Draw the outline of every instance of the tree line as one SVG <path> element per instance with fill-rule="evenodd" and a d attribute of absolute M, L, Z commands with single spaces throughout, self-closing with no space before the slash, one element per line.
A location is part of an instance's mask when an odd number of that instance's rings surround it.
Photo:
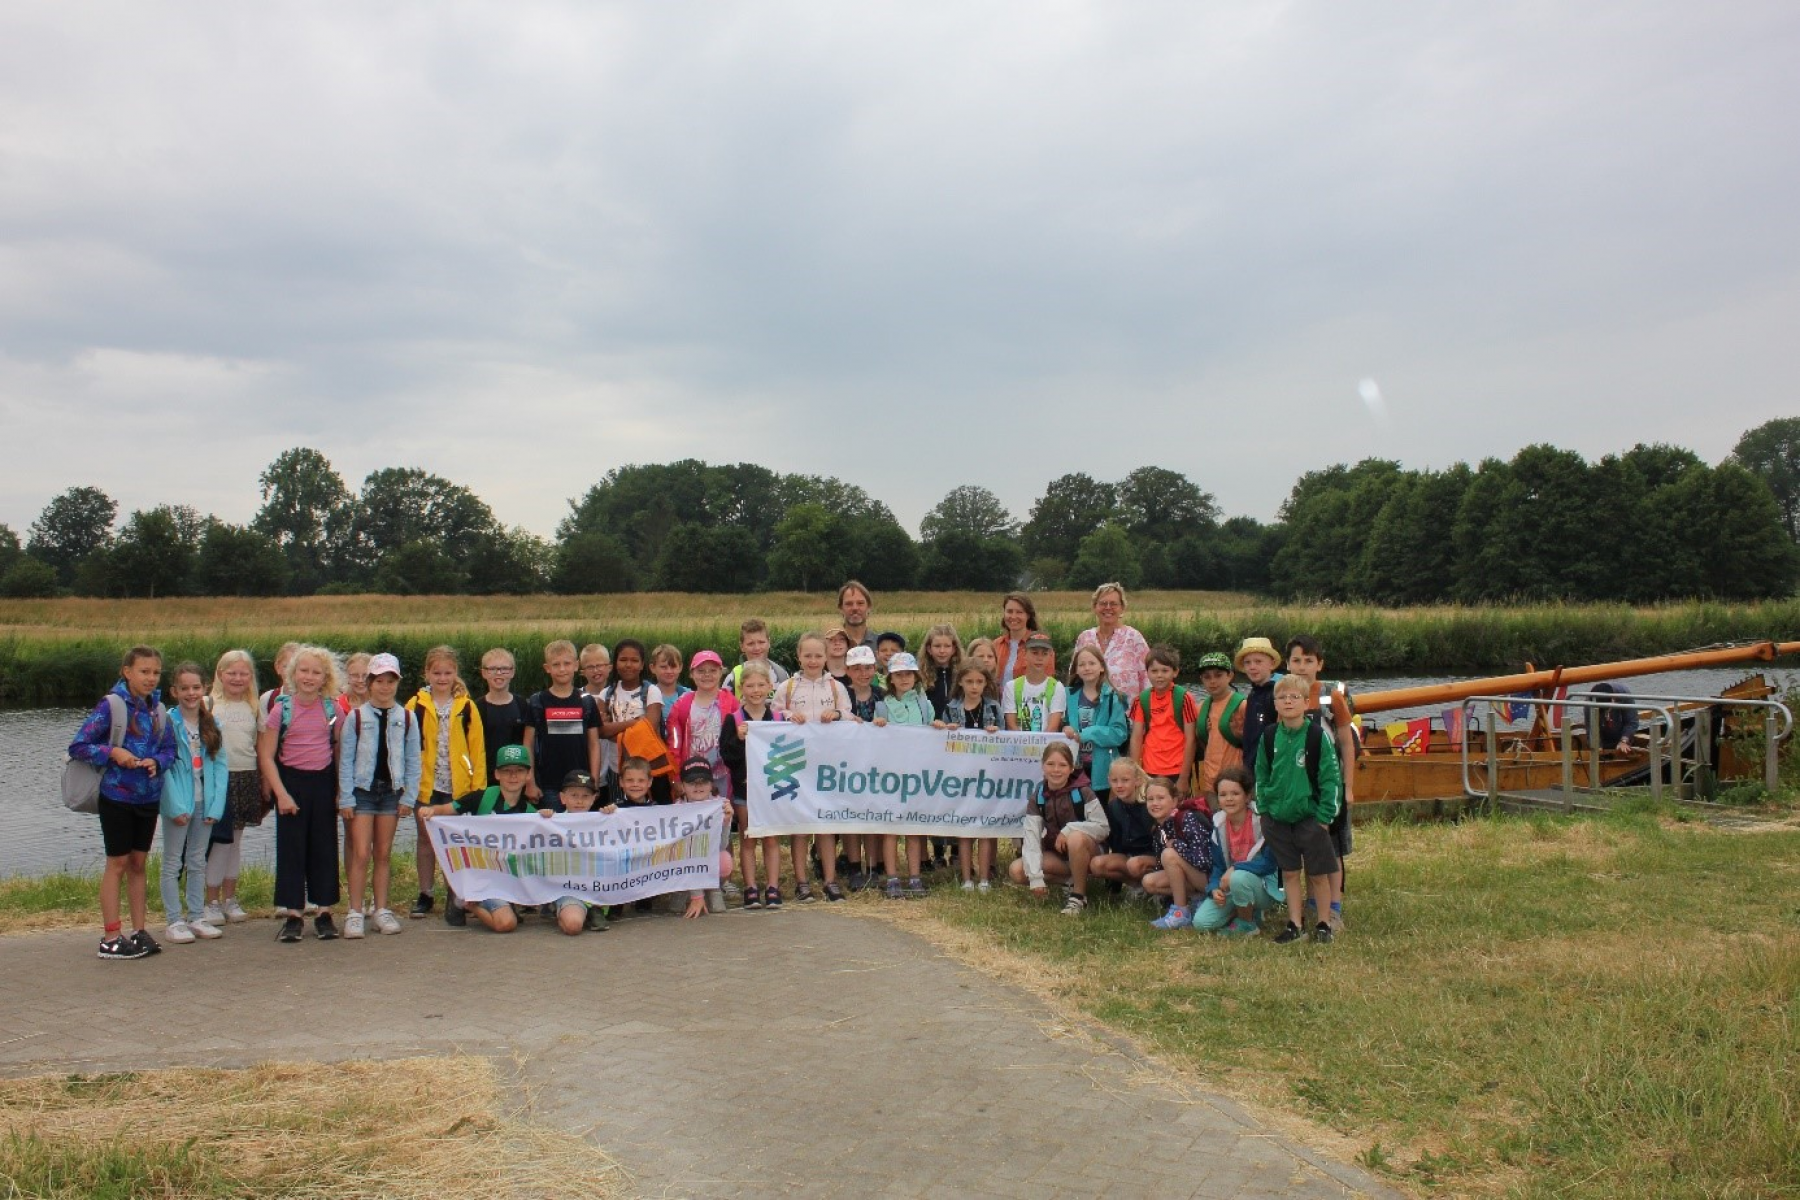
<path fill-rule="evenodd" d="M 74 486 L 49 502 L 24 539 L 0 524 L 0 594 L 13 597 L 327 594 L 367 592 L 417 594 L 557 592 L 823 590 L 854 576 L 883 591 L 1090 587 L 1109 579 L 1135 586 L 1243 591 L 1279 597 L 1402 605 L 1452 601 L 1746 599 L 1792 595 L 1800 570 L 1800 418 L 1773 421 L 1745 434 L 1728 460 L 1712 467 L 1684 448 L 1645 444 L 1595 462 L 1545 444 L 1526 447 L 1511 459 L 1416 472 L 1377 458 L 1308 473 L 1297 481 L 1274 523 L 1222 514 L 1215 498 L 1178 471 L 1148 465 L 1110 483 L 1079 472 L 1052 479 L 1021 522 L 986 487 L 956 486 L 925 515 L 916 539 L 863 488 L 835 478 L 692 460 L 616 467 L 575 500 L 551 540 L 501 522 L 471 489 L 414 467 L 375 470 L 354 493 L 321 451 L 299 447 L 280 454 L 259 476 L 262 505 L 246 527 L 173 504 L 132 512 L 120 524 L 117 503 L 98 487 Z"/>

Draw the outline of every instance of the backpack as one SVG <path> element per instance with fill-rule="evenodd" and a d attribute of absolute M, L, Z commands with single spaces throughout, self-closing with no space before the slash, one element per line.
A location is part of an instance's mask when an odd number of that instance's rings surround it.
<path fill-rule="evenodd" d="M 1187 690 L 1182 685 L 1176 684 L 1173 688 L 1171 712 L 1178 726 L 1181 722 L 1181 714 L 1185 708 L 1188 695 Z M 1145 688 L 1139 698 L 1139 706 L 1143 717 L 1142 724 L 1147 732 L 1151 718 L 1151 689 Z"/>
<path fill-rule="evenodd" d="M 282 712 L 278 728 L 274 756 L 278 762 L 286 734 L 293 718 L 292 696 L 287 693 L 280 693 L 275 702 Z M 327 726 L 328 739 L 334 739 L 339 715 L 335 705 L 321 700 Z"/>
<path fill-rule="evenodd" d="M 1225 739 L 1232 747 L 1242 750 L 1242 739 L 1232 732 L 1230 726 L 1233 717 L 1244 701 L 1244 694 L 1234 690 L 1226 702 L 1221 725 Z M 1209 694 L 1202 703 L 1198 717 L 1199 732 L 1196 752 L 1197 756 L 1204 756 L 1212 727 L 1211 712 L 1213 699 Z"/>
<path fill-rule="evenodd" d="M 1313 800 L 1316 804 L 1320 797 L 1320 758 L 1323 739 L 1321 722 L 1310 719 L 1306 721 L 1304 754 L 1307 773 Z M 1275 738 L 1275 731 L 1273 727 L 1263 731 L 1258 747 L 1260 763 L 1258 770 L 1259 778 L 1267 779 L 1266 772 L 1272 770 Z M 1332 752 L 1336 754 L 1335 745 Z"/>
<path fill-rule="evenodd" d="M 359 705 L 353 711 L 354 726 L 358 741 L 360 742 L 362 733 L 362 712 L 363 706 Z M 413 717 L 411 710 L 402 704 L 403 720 L 402 730 L 403 736 L 409 731 Z M 465 711 L 464 731 L 466 740 L 469 729 L 467 718 L 467 709 Z"/>
<path fill-rule="evenodd" d="M 1020 720 L 1021 726 L 1024 726 L 1024 691 L 1027 681 L 1022 674 L 1013 679 L 1014 706 L 1013 712 Z M 1046 720 L 1050 712 L 1051 706 L 1059 690 L 1065 687 L 1052 676 L 1047 676 L 1045 689 L 1042 695 Z"/>
<path fill-rule="evenodd" d="M 497 785 L 489 785 L 483 792 L 475 813 L 470 815 L 483 816 L 492 815 L 499 804 L 502 796 L 502 789 Z M 520 799 L 524 799 L 522 792 Z"/>
<path fill-rule="evenodd" d="M 61 793 L 63 802 L 70 811 L 87 814 L 97 814 L 103 769 L 71 756 L 66 763 L 61 778 Z M 129 716 L 125 700 L 110 690 L 106 695 L 110 719 L 109 746 L 113 748 L 121 747 L 128 732 Z M 167 726 L 168 716 L 166 708 L 159 702 L 154 710 L 152 720 L 152 737 L 159 742 Z"/>

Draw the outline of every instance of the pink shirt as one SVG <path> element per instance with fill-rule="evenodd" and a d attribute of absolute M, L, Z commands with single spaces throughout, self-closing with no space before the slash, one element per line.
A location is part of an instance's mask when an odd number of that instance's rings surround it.
<path fill-rule="evenodd" d="M 835 710 L 842 718 L 850 715 L 850 702 L 847 692 L 840 683 L 828 674 L 822 674 L 817 680 L 808 680 L 804 675 L 795 674 L 777 688 L 773 696 L 774 707 L 785 715 L 800 715 L 811 721 L 827 710 Z"/>
<path fill-rule="evenodd" d="M 1115 692 L 1129 699 L 1136 698 L 1150 685 L 1144 660 L 1150 647 L 1143 635 L 1130 626 L 1120 625 L 1101 652 Z M 1097 626 L 1080 632 L 1074 644 L 1077 649 L 1085 645 L 1100 648 Z"/>
<path fill-rule="evenodd" d="M 281 764 L 300 770 L 315 771 L 331 767 L 333 762 L 331 728 L 323 700 L 308 704 L 296 698 L 291 701 L 292 715 L 285 737 L 282 741 L 278 759 Z M 267 715 L 264 724 L 267 729 L 280 730 L 283 707 L 278 701 Z"/>

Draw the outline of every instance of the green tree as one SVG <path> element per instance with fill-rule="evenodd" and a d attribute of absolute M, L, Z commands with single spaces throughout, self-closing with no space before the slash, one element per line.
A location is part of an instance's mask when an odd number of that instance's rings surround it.
<path fill-rule="evenodd" d="M 633 591 L 636 583 L 635 567 L 628 551 L 618 539 L 604 532 L 591 531 L 576 534 L 561 541 L 557 548 L 551 586 L 553 591 L 562 594 L 605 594 Z"/>
<path fill-rule="evenodd" d="M 101 588 L 102 594 L 152 598 L 181 595 L 186 591 L 199 552 L 197 524 L 191 509 L 181 513 L 166 505 L 143 511 L 133 511 L 107 554 L 105 581 Z"/>
<path fill-rule="evenodd" d="M 1034 559 L 1053 558 L 1066 565 L 1074 559 L 1082 539 L 1116 515 L 1118 507 L 1118 488 L 1113 484 L 1099 481 L 1084 473 L 1070 473 L 1053 480 L 1033 506 L 1020 533 L 1025 553 Z"/>
<path fill-rule="evenodd" d="M 195 587 L 201 594 L 217 596 L 272 596 L 282 594 L 286 589 L 289 568 L 287 560 L 276 540 L 260 531 L 213 520 L 201 538 L 194 570 Z"/>
<path fill-rule="evenodd" d="M 1375 602 L 1392 605 L 1429 604 L 1450 598 L 1454 584 L 1454 543 L 1450 532 L 1473 473 L 1459 463 L 1446 472 L 1402 473 L 1396 477 L 1369 527 L 1358 562 L 1353 568 L 1353 594 Z"/>
<path fill-rule="evenodd" d="M 59 587 L 55 570 L 32 555 L 25 554 L 18 557 L 0 578 L 0 596 L 16 599 L 48 598 L 55 595 Z"/>
<path fill-rule="evenodd" d="M 26 551 L 52 568 L 64 586 L 73 581 L 77 569 L 86 558 L 110 545 L 111 528 L 117 514 L 118 504 L 102 490 L 92 487 L 73 487 L 51 500 L 29 529 Z"/>
<path fill-rule="evenodd" d="M 465 487 L 417 468 L 384 468 L 368 475 L 351 509 L 350 534 L 359 562 L 375 565 L 403 547 L 420 542 L 434 546 L 460 571 L 483 540 L 492 537 L 500 529 L 489 507 Z"/>
<path fill-rule="evenodd" d="M 891 515 L 865 514 L 844 519 L 843 532 L 846 540 L 847 576 L 861 581 L 877 591 L 909 590 L 916 582 L 919 566 L 919 548 L 904 528 Z"/>
<path fill-rule="evenodd" d="M 842 533 L 842 519 L 822 504 L 809 502 L 793 505 L 776 526 L 768 566 L 768 581 L 773 588 L 808 592 L 821 588 L 833 588 L 848 576 L 848 561 Z"/>
<path fill-rule="evenodd" d="M 1016 539 L 1004 537 L 981 537 L 970 531 L 953 529 L 923 546 L 919 571 L 919 583 L 927 589 L 997 591 L 1015 588 L 1023 571 L 1023 554 Z"/>
<path fill-rule="evenodd" d="M 735 525 L 704 526 L 696 523 L 683 523 L 674 527 L 665 539 L 654 568 L 654 589 L 662 591 L 712 593 L 738 593 L 752 591 L 761 580 L 764 556 L 751 529 Z"/>
<path fill-rule="evenodd" d="M 544 539 L 522 528 L 501 529 L 497 525 L 476 537 L 464 561 L 466 591 L 479 595 L 520 595 L 547 591 L 555 562 L 555 550 Z"/>
<path fill-rule="evenodd" d="M 1270 565 L 1272 587 L 1283 596 L 1342 600 L 1352 598 L 1367 532 L 1402 475 L 1398 464 L 1388 460 L 1366 459 L 1350 467 L 1339 465 L 1305 474 L 1295 485 L 1281 511 L 1285 541 Z"/>
<path fill-rule="evenodd" d="M 1170 543 L 1199 526 L 1214 524 L 1219 514 L 1215 499 L 1180 473 L 1164 468 L 1147 466 L 1133 470 L 1117 487 L 1118 504 L 1125 527 L 1138 542 Z"/>
<path fill-rule="evenodd" d="M 1774 497 L 1790 539 L 1800 543 L 1800 416 L 1772 420 L 1744 433 L 1737 442 L 1729 459 L 1762 480 Z"/>
<path fill-rule="evenodd" d="M 1683 531 L 1682 557 L 1695 565 L 1690 595 L 1738 600 L 1791 596 L 1795 587 L 1797 551 L 1787 532 L 1779 507 L 1764 482 L 1736 463 L 1728 462 L 1715 469 L 1702 468 L 1685 474 L 1668 492 L 1668 501 L 1676 511 L 1676 525 Z"/>
<path fill-rule="evenodd" d="M 375 589 L 379 592 L 394 595 L 452 595 L 463 591 L 466 579 L 456 562 L 439 543 L 421 540 L 407 543 L 383 555 L 379 568 L 374 577 Z"/>
<path fill-rule="evenodd" d="M 1122 524 L 1109 521 L 1082 539 L 1069 574 L 1070 584 L 1078 589 L 1091 589 L 1104 582 L 1117 581 L 1129 588 L 1138 586 L 1142 572 L 1134 540 Z"/>
<path fill-rule="evenodd" d="M 1010 514 L 994 493 L 978 485 L 963 485 L 952 489 L 921 519 L 921 539 L 928 544 L 947 533 L 958 532 L 971 534 L 979 539 L 1011 536 L 1017 532 L 1017 526 Z"/>
<path fill-rule="evenodd" d="M 289 563 L 291 588 L 298 594 L 309 595 L 338 576 L 337 560 L 343 557 L 352 499 L 344 482 L 321 451 L 298 446 L 280 453 L 259 476 L 262 504 L 250 523 L 252 529 L 274 538 Z"/>
<path fill-rule="evenodd" d="M 0 577 L 4 575 L 24 553 L 18 535 L 7 525 L 0 523 Z"/>

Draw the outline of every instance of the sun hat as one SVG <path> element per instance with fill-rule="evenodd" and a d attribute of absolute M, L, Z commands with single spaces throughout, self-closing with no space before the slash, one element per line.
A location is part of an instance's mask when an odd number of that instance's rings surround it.
<path fill-rule="evenodd" d="M 1197 672 L 1202 672 L 1208 669 L 1220 669 L 1229 672 L 1234 670 L 1234 665 L 1230 657 L 1222 652 L 1214 651 L 1203 655 L 1199 660 L 1196 668 Z"/>
<path fill-rule="evenodd" d="M 1282 656 L 1267 637 L 1250 637 L 1243 640 L 1238 647 L 1232 660 L 1237 669 L 1241 670 L 1243 660 L 1248 654 L 1257 653 L 1266 655 L 1278 665 L 1282 660 Z"/>
<path fill-rule="evenodd" d="M 702 665 L 712 664 L 723 669 L 723 663 L 721 657 L 713 650 L 702 650 L 694 654 L 689 664 L 690 672 Z"/>
<path fill-rule="evenodd" d="M 529 768 L 532 764 L 530 754 L 523 745 L 515 744 L 503 746 L 497 751 L 495 761 L 496 769 L 509 766 L 517 766 Z"/>
<path fill-rule="evenodd" d="M 858 645 L 850 648 L 846 655 L 845 662 L 846 666 L 868 665 L 872 666 L 876 664 L 876 657 L 873 649 L 867 646 Z"/>
<path fill-rule="evenodd" d="M 919 673 L 919 666 L 914 655 L 904 651 L 895 653 L 889 660 L 887 671 L 889 675 L 904 672 Z"/>
<path fill-rule="evenodd" d="M 824 636 L 828 642 L 834 637 L 842 637 L 848 643 L 852 640 L 844 627 L 840 626 L 836 626 L 826 630 Z"/>
<path fill-rule="evenodd" d="M 368 673 L 370 678 L 384 674 L 391 674 L 397 677 L 401 675 L 400 661 L 392 653 L 377 653 L 370 659 Z"/>

